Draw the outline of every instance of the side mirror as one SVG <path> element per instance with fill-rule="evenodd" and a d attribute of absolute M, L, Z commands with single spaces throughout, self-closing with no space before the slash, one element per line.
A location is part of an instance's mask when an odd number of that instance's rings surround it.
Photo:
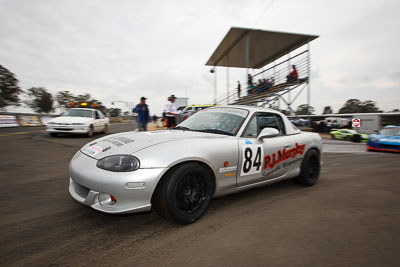
<path fill-rule="evenodd" d="M 259 140 L 266 138 L 270 138 L 274 137 L 279 136 L 280 132 L 280 131 L 274 128 L 269 127 L 265 127 L 261 132 L 257 138 Z"/>

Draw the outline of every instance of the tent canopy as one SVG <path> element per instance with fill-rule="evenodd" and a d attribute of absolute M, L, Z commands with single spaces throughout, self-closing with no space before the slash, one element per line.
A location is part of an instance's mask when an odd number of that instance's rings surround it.
<path fill-rule="evenodd" d="M 243 68 L 250 68 L 257 69 L 262 67 L 319 37 L 315 35 L 308 35 L 291 33 L 268 31 L 252 29 L 232 27 L 212 55 L 206 64 L 210 66 L 238 67 Z M 248 57 L 246 61 L 246 55 L 248 52 Z M 247 60 L 249 64 L 245 64 Z"/>

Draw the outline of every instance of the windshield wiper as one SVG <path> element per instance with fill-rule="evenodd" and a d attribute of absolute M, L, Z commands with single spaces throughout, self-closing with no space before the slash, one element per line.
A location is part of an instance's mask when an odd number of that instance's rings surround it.
<path fill-rule="evenodd" d="M 200 130 L 195 130 L 199 132 L 213 133 L 218 134 L 222 134 L 231 136 L 235 135 L 233 133 L 221 130 L 215 129 L 204 129 Z"/>
<path fill-rule="evenodd" d="M 182 126 L 178 126 L 174 128 L 171 129 L 174 130 L 180 130 L 187 131 L 191 131 L 191 129 L 187 127 Z"/>

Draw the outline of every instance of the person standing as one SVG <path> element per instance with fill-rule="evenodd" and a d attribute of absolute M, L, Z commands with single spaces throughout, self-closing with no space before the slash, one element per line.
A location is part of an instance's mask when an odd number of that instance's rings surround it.
<path fill-rule="evenodd" d="M 171 95 L 165 109 L 166 116 L 167 122 L 167 126 L 168 128 L 172 128 L 176 126 L 176 117 L 178 114 L 177 108 L 176 108 L 174 103 L 176 99 L 177 98 L 173 95 Z"/>
<path fill-rule="evenodd" d="M 143 97 L 141 97 L 140 102 L 133 110 L 133 112 L 138 113 L 138 119 L 139 131 L 147 131 L 147 122 L 152 119 L 150 119 L 150 115 L 148 105 L 145 103 L 147 98 Z"/>
<path fill-rule="evenodd" d="M 237 86 L 238 100 L 240 98 L 241 90 L 241 86 L 240 81 L 237 81 L 238 85 Z"/>

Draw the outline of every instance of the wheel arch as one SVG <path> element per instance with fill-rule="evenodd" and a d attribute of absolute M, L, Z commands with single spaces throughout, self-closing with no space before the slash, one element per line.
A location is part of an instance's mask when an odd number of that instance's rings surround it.
<path fill-rule="evenodd" d="M 304 155 L 305 155 L 310 152 L 310 151 L 315 150 L 318 154 L 319 159 L 321 159 L 321 154 L 322 156 L 321 149 L 315 146 L 313 146 L 309 148 Z"/>
<path fill-rule="evenodd" d="M 212 195 L 214 195 L 216 188 L 216 177 L 214 172 L 211 166 L 203 161 L 199 160 L 188 160 L 184 161 L 178 162 L 169 168 L 161 177 L 158 181 L 153 191 L 151 198 L 151 203 L 153 203 L 154 199 L 156 196 L 159 188 L 163 180 L 164 180 L 173 173 L 176 169 L 185 164 L 192 163 L 197 163 L 204 167 L 208 172 L 211 178 L 213 185 L 212 183 L 213 190 Z"/>

